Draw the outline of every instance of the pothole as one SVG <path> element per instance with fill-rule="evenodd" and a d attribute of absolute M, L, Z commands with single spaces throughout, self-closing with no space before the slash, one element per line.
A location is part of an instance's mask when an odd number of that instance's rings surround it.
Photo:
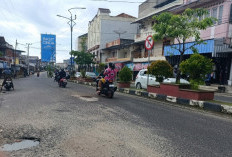
<path fill-rule="evenodd" d="M 86 101 L 90 102 L 94 102 L 98 101 L 98 98 L 90 96 L 86 96 L 76 95 L 72 95 L 72 96 L 80 99 Z"/>
<path fill-rule="evenodd" d="M 31 138 L 23 138 L 15 140 L 14 143 L 8 144 L 6 144 L 0 147 L 0 150 L 3 151 L 15 151 L 28 148 L 34 147 L 39 145 L 40 144 L 40 140 L 38 138 L 34 138 L 30 137 Z"/>
<path fill-rule="evenodd" d="M 91 96 L 81 96 L 79 97 L 88 98 L 94 98 Z"/>

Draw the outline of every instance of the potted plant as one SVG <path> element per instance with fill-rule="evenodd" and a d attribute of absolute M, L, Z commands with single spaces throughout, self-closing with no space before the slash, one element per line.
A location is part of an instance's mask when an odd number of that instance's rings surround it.
<path fill-rule="evenodd" d="M 119 77 L 118 88 L 130 88 L 130 83 L 132 79 L 132 71 L 126 66 L 122 67 L 124 68 L 119 72 Z"/>
<path fill-rule="evenodd" d="M 199 86 L 199 85 L 203 85 L 205 80 L 206 80 L 206 75 L 211 73 L 213 69 L 213 64 L 212 59 L 207 58 L 197 53 L 194 53 L 190 58 L 182 62 L 181 61 L 180 67 L 180 71 L 184 74 L 188 74 L 190 78 L 191 89 L 193 89 L 197 90 Z"/>
<path fill-rule="evenodd" d="M 93 82 L 93 79 L 92 78 L 87 76 L 86 73 L 86 71 L 85 70 L 81 70 L 80 73 L 81 73 L 80 76 L 82 77 L 78 77 L 77 80 L 81 82 Z"/>
<path fill-rule="evenodd" d="M 163 79 L 169 77 L 173 76 L 172 75 L 173 68 L 171 66 L 167 61 L 159 60 L 158 61 L 152 62 L 150 66 L 148 66 L 148 74 L 154 75 L 156 77 L 156 81 L 161 83 L 162 81 L 163 83 Z"/>
<path fill-rule="evenodd" d="M 190 86 L 189 86 L 177 84 L 160 84 L 160 87 L 148 86 L 148 92 L 161 94 L 164 95 L 187 99 L 200 100 L 213 100 L 214 98 L 214 93 L 213 91 L 199 90 L 198 87 L 199 85 L 204 83 L 205 75 L 210 73 L 212 71 L 212 67 L 213 65 L 212 60 L 205 57 L 197 53 L 195 53 L 188 59 L 184 61 L 180 64 L 180 71 L 184 74 L 189 74 L 190 76 L 190 81 L 191 89 Z"/>

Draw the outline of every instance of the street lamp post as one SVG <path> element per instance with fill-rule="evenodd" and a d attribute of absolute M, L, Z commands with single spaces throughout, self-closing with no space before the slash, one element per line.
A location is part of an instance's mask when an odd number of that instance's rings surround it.
<path fill-rule="evenodd" d="M 72 51 L 72 37 L 73 27 L 77 24 L 73 21 L 76 20 L 76 14 L 74 20 L 71 12 L 71 10 L 76 9 L 85 9 L 87 8 L 79 7 L 74 7 L 76 8 L 72 8 L 68 9 L 69 12 L 71 16 L 70 18 L 64 16 L 58 15 L 56 16 L 64 18 L 69 20 L 68 23 L 70 27 L 71 35 L 71 53 Z M 70 57 L 71 65 L 71 71 L 72 69 L 72 65 L 73 67 L 72 62 L 72 53 L 71 55 L 71 59 Z"/>
<path fill-rule="evenodd" d="M 27 64 L 28 62 L 27 69 L 28 75 L 30 75 L 29 72 L 30 72 L 29 67 L 29 51 L 30 47 L 29 49 L 30 45 L 32 45 L 32 43 L 27 43 L 28 48 L 27 46 L 28 50 L 27 57 Z"/>

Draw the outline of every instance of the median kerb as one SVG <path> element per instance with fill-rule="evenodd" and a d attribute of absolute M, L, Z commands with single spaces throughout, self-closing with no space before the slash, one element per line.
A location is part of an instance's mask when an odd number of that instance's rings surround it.
<path fill-rule="evenodd" d="M 154 99 L 158 98 L 157 97 L 157 94 L 155 93 L 148 93 L 148 97 Z"/>
<path fill-rule="evenodd" d="M 140 90 L 136 90 L 135 93 L 136 95 L 141 96 L 141 91 Z"/>
<path fill-rule="evenodd" d="M 127 94 L 129 94 L 129 92 L 130 90 L 126 88 L 125 88 L 123 92 Z"/>
<path fill-rule="evenodd" d="M 232 114 L 232 106 L 225 105 L 221 105 L 222 107 L 222 112 L 230 114 Z"/>
<path fill-rule="evenodd" d="M 177 103 L 183 105 L 190 105 L 190 100 L 188 99 L 181 98 L 177 98 Z"/>
<path fill-rule="evenodd" d="M 208 102 L 204 102 L 204 107 L 202 107 L 206 110 L 218 112 L 222 112 L 222 106 L 220 105 Z"/>
<path fill-rule="evenodd" d="M 204 101 L 192 100 L 190 100 L 190 106 L 194 106 L 203 108 Z"/>
<path fill-rule="evenodd" d="M 176 103 L 177 102 L 177 98 L 172 96 L 167 96 L 166 100 L 170 102 Z"/>

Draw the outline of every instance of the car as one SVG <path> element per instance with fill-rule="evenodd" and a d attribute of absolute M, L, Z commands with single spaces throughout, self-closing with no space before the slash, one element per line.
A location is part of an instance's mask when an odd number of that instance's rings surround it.
<path fill-rule="evenodd" d="M 95 78 L 97 77 L 95 73 L 93 72 L 86 72 L 86 76 L 88 77 Z"/>
<path fill-rule="evenodd" d="M 164 83 L 175 83 L 176 82 L 176 78 L 166 78 L 168 79 L 164 79 L 163 82 Z M 180 79 L 180 83 L 183 84 L 190 84 L 189 81 L 188 81 L 184 79 Z"/>
<path fill-rule="evenodd" d="M 147 89 L 147 73 L 147 69 L 142 69 L 144 70 L 140 70 L 137 76 L 136 75 L 135 85 L 136 89 Z M 152 75 L 149 75 L 149 82 L 148 84 L 151 85 L 160 85 L 160 83 L 156 81 L 156 77 Z M 174 83 L 176 82 L 176 78 L 167 78 L 163 80 L 163 83 Z M 183 79 L 180 79 L 180 83 L 183 84 L 190 84 L 187 80 Z"/>
<path fill-rule="evenodd" d="M 136 89 L 143 89 L 141 88 L 146 89 L 147 87 L 147 81 L 148 75 L 147 77 L 148 73 L 147 75 L 147 69 L 143 69 L 141 70 L 140 70 L 136 77 L 135 84 Z M 159 85 L 160 83 L 156 81 L 156 77 L 152 75 L 149 75 L 149 80 L 148 84 L 151 85 Z"/>
<path fill-rule="evenodd" d="M 75 77 L 80 77 L 81 75 L 81 73 L 80 72 L 76 72 L 75 75 Z"/>

